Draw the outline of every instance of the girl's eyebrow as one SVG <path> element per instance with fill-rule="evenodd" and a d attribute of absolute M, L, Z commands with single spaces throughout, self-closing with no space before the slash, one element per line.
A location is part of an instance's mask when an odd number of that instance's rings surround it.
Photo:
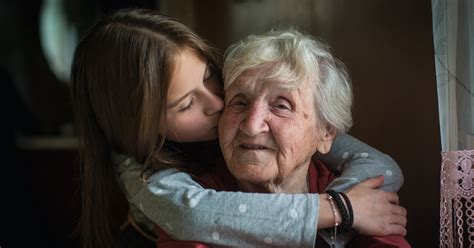
<path fill-rule="evenodd" d="M 183 100 L 193 93 L 193 91 L 191 91 L 187 93 L 175 101 L 169 104 L 168 104 L 167 108 L 169 108 L 167 109 L 175 107 L 177 105 Z"/>

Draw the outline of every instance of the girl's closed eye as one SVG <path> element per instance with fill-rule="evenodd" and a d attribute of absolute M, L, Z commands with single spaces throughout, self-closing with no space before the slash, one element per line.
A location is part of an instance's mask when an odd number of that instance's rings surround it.
<path fill-rule="evenodd" d="M 185 112 L 191 109 L 194 104 L 194 97 L 192 98 L 191 99 L 188 105 L 183 108 L 178 111 L 180 112 Z"/>

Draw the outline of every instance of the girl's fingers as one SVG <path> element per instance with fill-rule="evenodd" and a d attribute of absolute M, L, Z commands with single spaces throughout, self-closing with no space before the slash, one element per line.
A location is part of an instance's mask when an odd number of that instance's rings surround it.
<path fill-rule="evenodd" d="M 407 218 L 405 216 L 399 215 L 392 215 L 390 223 L 391 224 L 399 225 L 403 227 L 406 227 L 407 222 Z"/>
<path fill-rule="evenodd" d="M 387 198 L 388 201 L 393 204 L 398 205 L 399 205 L 399 199 L 398 194 L 391 192 L 386 192 Z"/>
<path fill-rule="evenodd" d="M 390 228 L 389 232 L 392 234 L 390 235 L 398 235 L 405 236 L 407 233 L 407 231 L 405 227 L 400 225 L 392 224 L 394 225 L 390 225 L 389 230 Z"/>
<path fill-rule="evenodd" d="M 407 211 L 404 207 L 396 205 L 392 210 L 392 214 L 398 215 L 405 216 L 407 215 Z"/>

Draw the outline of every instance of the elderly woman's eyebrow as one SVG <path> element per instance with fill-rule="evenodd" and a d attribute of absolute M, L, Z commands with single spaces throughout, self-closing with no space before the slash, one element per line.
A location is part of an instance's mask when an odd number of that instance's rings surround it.
<path fill-rule="evenodd" d="M 240 80 L 238 79 L 231 84 L 230 84 L 228 88 L 225 89 L 225 93 L 226 97 L 229 95 L 239 93 L 249 92 L 253 91 L 254 85 L 247 80 Z"/>
<path fill-rule="evenodd" d="M 224 97 L 224 103 L 226 104 L 228 103 L 240 94 L 241 94 L 239 89 L 227 89 L 229 90 L 225 90 Z"/>

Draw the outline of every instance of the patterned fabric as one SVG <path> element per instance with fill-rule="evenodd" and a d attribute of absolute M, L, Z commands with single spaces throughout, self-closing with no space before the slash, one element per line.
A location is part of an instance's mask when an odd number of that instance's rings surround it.
<path fill-rule="evenodd" d="M 219 191 L 238 191 L 238 183 L 223 164 L 215 172 L 206 174 L 196 179 L 206 188 L 213 189 Z M 354 239 L 349 243 L 349 247 L 358 248 L 356 247 L 371 248 L 386 248 L 390 247 L 401 248 L 411 248 L 409 244 L 402 236 L 394 236 L 377 237 L 361 235 L 356 235 Z M 310 193 L 323 193 L 330 182 L 334 180 L 335 175 L 328 170 L 320 161 L 315 160 L 310 165 L 308 169 L 308 183 Z M 176 240 L 169 236 L 164 230 L 157 226 L 156 231 L 158 237 L 157 242 L 157 247 L 164 248 L 207 248 L 212 246 L 203 243 L 191 241 L 184 241 Z M 317 248 L 324 248 L 329 247 L 328 238 L 324 239 L 319 237 L 327 232 L 320 232 L 314 247 Z M 288 209 L 287 212 L 289 217 L 294 219 L 301 218 L 303 214 L 294 209 Z M 226 235 L 240 235 L 236 233 L 227 234 L 217 230 L 210 235 L 215 239 L 219 239 Z M 250 211 L 247 203 L 241 202 L 235 212 L 243 212 Z M 272 237 L 264 237 L 264 243 L 268 246 L 274 246 Z M 338 238 L 337 247 L 344 247 L 347 242 Z M 347 236 L 342 239 L 351 238 Z"/>
<path fill-rule="evenodd" d="M 474 129 L 474 15 L 474 1 L 468 0 L 432 0 L 433 33 L 438 99 L 439 119 L 440 123 L 442 154 L 440 213 L 440 247 L 474 247 L 474 224 L 473 181 L 474 173 L 473 169 Z"/>
<path fill-rule="evenodd" d="M 113 153 L 112 157 L 116 166 L 117 176 L 130 204 L 143 213 L 147 217 L 135 220 L 152 227 L 153 223 L 164 226 L 167 232 L 174 237 L 183 240 L 192 240 L 226 246 L 244 246 L 255 245 L 266 246 L 265 237 L 270 238 L 275 245 L 290 247 L 313 247 L 317 232 L 316 226 L 319 207 L 319 196 L 314 194 L 263 194 L 232 192 L 217 192 L 213 190 L 204 189 L 188 174 L 171 169 L 158 172 L 151 176 L 145 181 L 140 177 L 143 166 L 130 157 Z M 317 157 L 333 171 L 342 171 L 341 176 L 333 181 L 329 187 L 334 190 L 343 191 L 367 178 L 383 174 L 385 178 L 382 188 L 388 191 L 396 191 L 403 185 L 403 175 L 397 163 L 388 156 L 347 134 L 337 135 L 329 154 Z M 305 215 L 304 221 L 287 217 L 281 214 L 291 208 L 295 208 Z M 226 213 L 228 209 L 238 207 L 241 200 L 247 202 L 247 207 L 253 211 L 237 212 L 238 216 Z M 212 236 L 217 221 L 221 229 L 228 233 L 246 233 L 245 240 L 238 235 Z"/>
<path fill-rule="evenodd" d="M 222 165 L 212 172 L 204 174 L 196 179 L 200 184 L 209 189 L 213 189 L 217 191 L 238 191 L 238 183 L 228 170 L 225 165 Z M 334 176 L 320 161 L 315 161 L 316 164 L 311 163 L 308 169 L 309 187 L 311 193 L 323 193 L 330 181 L 334 180 Z M 157 242 L 157 247 L 164 248 L 209 248 L 211 245 L 195 241 L 184 241 L 175 239 L 170 236 L 161 228 L 157 225 L 156 229 L 156 233 L 158 237 Z M 253 205 L 241 200 L 237 208 L 229 209 L 227 210 L 228 214 L 238 216 L 238 214 L 253 211 L 252 206 Z M 239 233 L 230 233 L 222 232 L 217 224 L 215 231 L 210 236 L 216 240 L 230 236 L 242 236 L 243 239 L 247 235 L 243 232 Z M 295 208 L 285 209 L 286 214 L 288 218 L 304 220 L 306 214 Z M 272 236 L 268 236 L 263 238 L 266 247 L 275 246 L 276 239 Z M 319 245 L 316 243 L 315 247 L 327 247 L 327 244 L 322 239 L 318 239 Z M 247 245 L 244 247 L 259 247 L 254 245 Z M 202 233 L 201 235 L 206 235 L 206 233 Z M 259 222 L 255 221 L 255 225 Z"/>
<path fill-rule="evenodd" d="M 466 151 L 442 152 L 442 158 L 441 181 L 440 222 L 440 247 L 474 247 L 474 155 L 474 150 L 464 150 Z"/>
<path fill-rule="evenodd" d="M 442 151 L 453 151 L 474 149 L 474 46 L 474 1 L 468 0 L 432 0 L 433 32 L 438 100 L 439 117 Z"/>

